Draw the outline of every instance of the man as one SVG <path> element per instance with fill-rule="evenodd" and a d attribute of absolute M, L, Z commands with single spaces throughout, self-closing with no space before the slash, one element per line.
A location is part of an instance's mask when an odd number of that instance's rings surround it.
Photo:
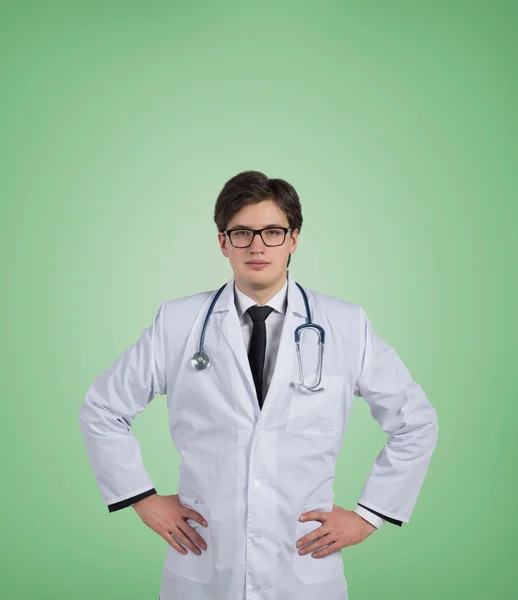
<path fill-rule="evenodd" d="M 287 268 L 296 249 L 303 218 L 295 188 L 282 179 L 270 179 L 256 171 L 244 171 L 228 181 L 219 194 L 214 213 L 220 247 L 234 274 L 216 299 L 214 290 L 162 303 L 151 326 L 89 388 L 80 410 L 80 423 L 91 462 L 104 502 L 111 512 L 131 505 L 144 522 L 168 542 L 160 591 L 160 600 L 308 600 L 320 597 L 330 600 L 347 600 L 348 592 L 340 549 L 361 542 L 386 521 L 399 526 L 409 521 L 437 442 L 438 425 L 436 412 L 397 354 L 376 333 L 362 307 L 304 288 L 313 322 L 325 330 L 325 354 L 320 364 L 319 334 L 313 329 L 301 329 L 299 358 L 294 337 L 296 328 L 308 322 L 304 297 Z M 351 511 L 333 504 L 334 469 L 355 394 L 369 402 L 371 413 L 389 436 L 366 481 L 357 506 Z M 181 457 L 178 495 L 158 495 L 142 462 L 139 443 L 130 430 L 134 418 L 157 393 L 167 395 L 171 437 Z M 204 331 L 203 351 L 211 358 L 207 369 L 197 369 L 195 357 Z M 215 299 L 209 319 L 206 314 Z"/>

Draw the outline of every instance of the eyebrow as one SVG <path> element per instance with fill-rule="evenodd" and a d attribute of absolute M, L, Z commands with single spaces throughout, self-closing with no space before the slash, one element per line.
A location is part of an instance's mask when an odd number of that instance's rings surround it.
<path fill-rule="evenodd" d="M 237 224 L 232 226 L 232 230 L 234 228 L 243 228 L 252 229 L 252 227 L 248 225 L 241 224 Z M 285 227 L 285 225 L 278 223 L 273 223 L 269 224 L 264 226 L 265 227 Z"/>

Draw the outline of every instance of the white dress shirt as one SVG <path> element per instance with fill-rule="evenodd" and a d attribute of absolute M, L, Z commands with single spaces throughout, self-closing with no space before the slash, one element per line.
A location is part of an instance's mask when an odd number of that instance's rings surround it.
<path fill-rule="evenodd" d="M 274 309 L 268 316 L 265 321 L 266 329 L 266 339 L 265 360 L 263 374 L 263 401 L 266 395 L 271 381 L 281 334 L 284 317 L 287 306 L 287 278 L 283 287 L 268 301 L 266 305 Z M 240 322 L 247 354 L 249 349 L 253 327 L 253 322 L 250 316 L 246 311 L 252 306 L 257 306 L 257 303 L 237 288 L 234 282 L 235 301 L 236 308 Z"/>
<path fill-rule="evenodd" d="M 266 330 L 266 338 L 265 361 L 263 375 L 263 402 L 270 384 L 277 354 L 287 302 L 287 278 L 283 286 L 264 306 L 268 306 L 274 309 L 265 320 Z M 252 306 L 259 305 L 239 289 L 234 282 L 234 295 L 236 308 L 242 330 L 246 351 L 248 353 L 253 327 L 253 322 L 250 316 L 246 311 Z M 358 505 L 353 511 L 379 529 L 386 520 L 362 506 Z"/>

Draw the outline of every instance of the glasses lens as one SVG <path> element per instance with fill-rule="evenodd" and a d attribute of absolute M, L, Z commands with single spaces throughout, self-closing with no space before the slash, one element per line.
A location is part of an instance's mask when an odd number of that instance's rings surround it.
<path fill-rule="evenodd" d="M 270 229 L 265 229 L 262 233 L 263 240 L 267 246 L 272 246 L 281 245 L 284 241 L 285 233 L 283 229 L 275 228 L 268 228 Z"/>
<path fill-rule="evenodd" d="M 252 237 L 253 233 L 249 230 L 244 229 L 242 230 L 233 230 L 229 232 L 231 242 L 234 246 L 239 247 L 245 247 L 251 244 Z"/>

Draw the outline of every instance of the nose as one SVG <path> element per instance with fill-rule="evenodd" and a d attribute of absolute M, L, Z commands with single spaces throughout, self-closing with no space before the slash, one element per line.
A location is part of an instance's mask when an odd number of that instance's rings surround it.
<path fill-rule="evenodd" d="M 263 241 L 261 235 L 258 233 L 256 233 L 249 248 L 251 249 L 255 249 L 260 250 L 264 249 L 266 246 Z"/>

